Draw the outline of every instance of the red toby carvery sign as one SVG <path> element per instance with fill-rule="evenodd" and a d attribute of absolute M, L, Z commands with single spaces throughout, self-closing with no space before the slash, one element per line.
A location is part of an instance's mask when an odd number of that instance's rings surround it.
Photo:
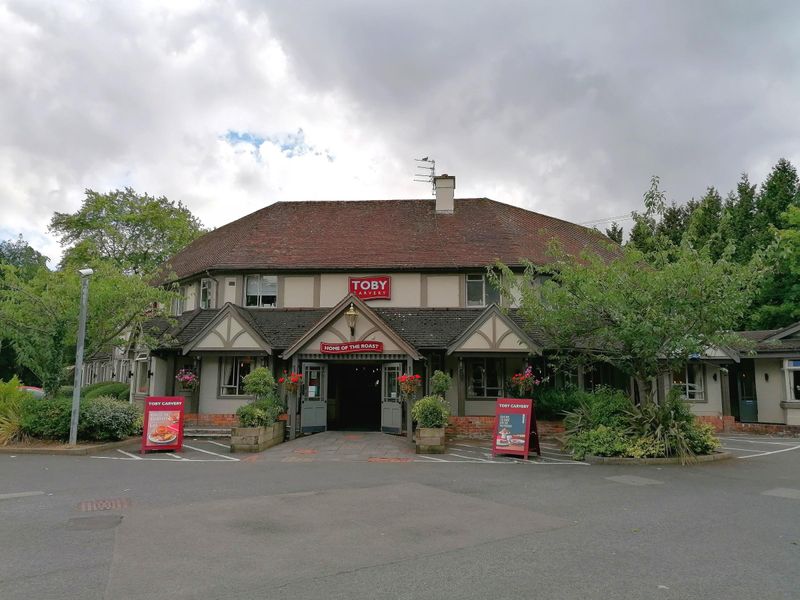
<path fill-rule="evenodd" d="M 180 450 L 182 446 L 183 436 L 184 398 L 180 397 L 148 397 L 145 402 L 145 406 L 142 438 L 141 453 L 151 450 Z"/>
<path fill-rule="evenodd" d="M 379 299 L 391 299 L 391 276 L 370 276 L 368 277 L 349 277 L 349 292 L 359 298 L 364 300 Z"/>
<path fill-rule="evenodd" d="M 320 342 L 320 352 L 324 354 L 340 354 L 363 353 L 382 353 L 384 348 L 383 342 L 375 341 L 359 341 L 355 342 L 331 343 Z"/>

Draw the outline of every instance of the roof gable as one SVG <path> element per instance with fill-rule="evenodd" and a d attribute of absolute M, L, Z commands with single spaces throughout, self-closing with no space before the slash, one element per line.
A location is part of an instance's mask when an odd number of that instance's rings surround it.
<path fill-rule="evenodd" d="M 248 316 L 244 315 L 237 307 L 230 303 L 226 303 L 210 321 L 188 341 L 184 343 L 182 350 L 185 355 L 193 351 L 261 351 L 271 354 L 272 349 L 253 325 Z"/>
<path fill-rule="evenodd" d="M 450 346 L 447 350 L 447 355 L 456 352 L 465 352 L 496 353 L 525 351 L 540 354 L 543 349 L 496 305 L 495 303 L 486 309 L 475 320 Z"/>
<path fill-rule="evenodd" d="M 392 329 L 372 308 L 354 295 L 348 295 L 327 313 L 315 326 L 311 328 L 284 351 L 281 358 L 287 358 L 322 341 L 337 342 L 345 342 L 350 340 L 349 332 L 344 321 L 344 313 L 351 304 L 359 311 L 359 318 L 356 324 L 356 332 L 355 341 L 373 340 L 384 341 L 394 346 L 400 351 L 416 359 L 422 358 L 417 350 Z"/>
<path fill-rule="evenodd" d="M 800 322 L 798 322 L 776 331 L 772 334 L 762 340 L 762 342 L 776 342 L 783 339 L 800 337 Z"/>

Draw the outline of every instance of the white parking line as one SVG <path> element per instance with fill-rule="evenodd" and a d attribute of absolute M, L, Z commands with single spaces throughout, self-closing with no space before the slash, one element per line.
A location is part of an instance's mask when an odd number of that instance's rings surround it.
<path fill-rule="evenodd" d="M 149 458 L 141 459 L 145 461 L 160 461 L 177 464 L 177 462 L 210 463 L 220 463 L 225 461 L 217 459 L 185 459 L 175 460 L 171 458 L 155 458 L 157 457 Z M 126 461 L 131 461 L 138 460 L 140 459 L 118 456 L 90 456 L 90 458 Z"/>
<path fill-rule="evenodd" d="M 768 439 L 746 438 L 742 438 L 734 436 L 721 436 L 720 439 L 724 441 L 733 441 L 738 442 L 740 441 L 750 443 L 764 444 L 777 445 L 794 445 L 798 443 L 798 440 L 784 441 L 776 441 L 772 438 Z"/>
<path fill-rule="evenodd" d="M 137 456 L 133 454 L 120 449 L 116 450 L 122 454 L 137 460 L 143 460 L 142 456 Z"/>
<path fill-rule="evenodd" d="M 31 491 L 27 492 L 22 492 L 12 493 L 0 494 L 0 500 L 12 499 L 44 495 L 44 491 Z"/>
<path fill-rule="evenodd" d="M 227 445 L 222 443 L 217 442 L 212 440 L 206 440 L 206 442 L 220 447 L 226 448 L 230 449 L 230 445 L 228 443 Z"/>
<path fill-rule="evenodd" d="M 224 455 L 199 448 L 185 444 L 184 443 L 184 447 L 200 452 L 215 456 L 221 457 L 223 459 L 233 461 L 239 461 L 240 459 L 233 457 Z"/>
<path fill-rule="evenodd" d="M 473 460 L 481 462 L 492 462 L 494 461 L 479 458 L 477 457 L 473 457 L 452 453 L 448 453 L 449 456 L 452 456 L 469 460 Z"/>
<path fill-rule="evenodd" d="M 423 455 L 420 455 L 419 458 L 421 458 L 429 460 L 435 462 L 449 462 L 444 459 Z"/>
<path fill-rule="evenodd" d="M 173 453 L 165 453 L 165 456 L 168 456 L 174 458 L 172 459 L 182 460 L 180 461 L 187 460 L 187 459 L 184 458 Z"/>
<path fill-rule="evenodd" d="M 730 450 L 746 452 L 752 452 L 757 451 L 757 449 L 751 448 L 746 448 L 748 449 L 742 448 L 730 447 L 726 446 L 722 446 L 722 449 L 726 450 Z"/>
<path fill-rule="evenodd" d="M 764 452 L 740 457 L 737 458 L 749 458 L 769 455 L 786 452 L 800 449 L 800 445 L 792 447 L 768 452 Z"/>

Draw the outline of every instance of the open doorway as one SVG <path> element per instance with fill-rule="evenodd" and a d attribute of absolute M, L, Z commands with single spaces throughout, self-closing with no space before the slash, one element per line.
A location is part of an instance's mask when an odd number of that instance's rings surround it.
<path fill-rule="evenodd" d="M 329 400 L 328 428 L 343 430 L 376 431 L 380 430 L 381 420 L 381 366 L 377 363 L 339 364 L 329 364 L 328 394 Z"/>

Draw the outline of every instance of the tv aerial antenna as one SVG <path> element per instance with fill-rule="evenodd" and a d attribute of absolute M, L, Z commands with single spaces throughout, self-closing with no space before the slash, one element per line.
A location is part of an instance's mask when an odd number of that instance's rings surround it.
<path fill-rule="evenodd" d="M 432 195 L 435 195 L 435 191 L 434 178 L 436 174 L 435 171 L 435 160 L 427 156 L 416 160 L 415 161 L 420 164 L 416 165 L 417 172 L 414 173 L 413 182 L 429 183 L 431 185 Z"/>

